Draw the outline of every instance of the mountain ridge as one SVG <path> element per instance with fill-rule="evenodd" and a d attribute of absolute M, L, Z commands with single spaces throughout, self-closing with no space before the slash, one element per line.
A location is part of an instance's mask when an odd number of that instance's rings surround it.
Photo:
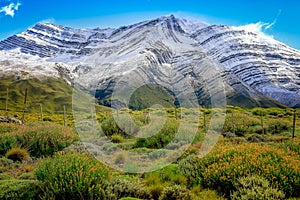
<path fill-rule="evenodd" d="M 300 103 L 300 52 L 280 42 L 262 35 L 245 30 L 240 27 L 233 27 L 222 25 L 211 25 L 199 22 L 176 18 L 172 15 L 113 29 L 108 28 L 104 29 L 97 28 L 93 29 L 77 29 L 49 24 L 38 24 L 19 34 L 10 37 L 0 42 L 0 72 L 4 73 L 21 71 L 26 71 L 34 75 L 52 76 L 65 79 L 71 86 L 75 82 L 80 83 L 82 87 L 91 93 L 104 94 L 106 96 L 96 96 L 100 103 L 112 97 L 112 92 L 116 82 L 126 74 L 131 73 L 133 77 L 145 84 L 149 81 L 165 87 L 171 87 L 171 83 L 177 85 L 180 94 L 186 89 L 185 82 L 181 79 L 189 79 L 193 86 L 192 90 L 197 94 L 200 104 L 204 106 L 209 99 L 209 94 L 201 77 L 206 66 L 200 64 L 208 61 L 221 71 L 219 75 L 224 81 L 227 99 L 229 102 L 236 102 L 245 101 L 245 107 L 262 106 L 281 106 L 298 107 Z M 179 73 L 181 76 L 172 76 Z"/>

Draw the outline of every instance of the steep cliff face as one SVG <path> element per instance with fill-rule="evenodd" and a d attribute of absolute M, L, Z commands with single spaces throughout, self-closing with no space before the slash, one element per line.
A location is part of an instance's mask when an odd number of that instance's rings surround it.
<path fill-rule="evenodd" d="M 5 40 L 0 42 L 0 50 L 9 50 L 19 48 L 21 52 L 26 54 L 37 55 L 40 57 L 47 57 L 49 58 L 61 54 L 83 55 L 89 52 L 82 51 L 82 49 L 86 49 L 87 46 L 92 44 L 97 43 L 108 36 L 113 30 L 111 29 L 74 29 L 66 27 L 53 25 L 54 24 L 38 24 L 33 27 L 20 34 L 14 35 Z"/>
<path fill-rule="evenodd" d="M 0 42 L 0 71 L 12 73 L 24 71 L 35 76 L 43 75 L 63 78 L 70 83 L 76 84 L 95 94 L 101 104 L 112 97 L 121 102 L 125 100 L 120 96 L 113 96 L 114 90 L 119 87 L 130 86 L 135 89 L 148 84 L 157 84 L 165 88 L 178 98 L 187 99 L 186 105 L 193 104 L 196 95 L 202 105 L 211 104 L 211 96 L 220 96 L 225 88 L 228 103 L 249 107 L 261 105 L 266 106 L 279 106 L 283 104 L 291 107 L 300 105 L 300 52 L 262 34 L 250 32 L 240 27 L 235 27 L 210 25 L 200 22 L 176 18 L 172 16 L 164 17 L 114 29 L 75 29 L 49 24 L 38 24 L 22 33 L 10 37 Z"/>
<path fill-rule="evenodd" d="M 204 48 L 209 54 L 223 66 L 225 67 L 228 72 L 236 77 L 238 81 L 272 98 L 290 106 L 295 106 L 299 102 L 300 80 L 300 51 L 291 48 L 286 45 L 266 36 L 247 31 L 240 27 L 216 26 L 209 26 L 192 34 L 191 37 L 198 41 L 200 46 Z"/>

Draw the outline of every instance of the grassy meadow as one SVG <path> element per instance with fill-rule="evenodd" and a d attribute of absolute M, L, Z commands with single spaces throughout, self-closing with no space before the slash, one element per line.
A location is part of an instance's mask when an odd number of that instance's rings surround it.
<path fill-rule="evenodd" d="M 263 108 L 244 109 L 237 107 L 224 109 L 194 109 L 180 108 L 150 109 L 139 111 L 124 109 L 118 110 L 118 116 L 128 112 L 138 126 L 136 130 L 130 122 L 124 121 L 127 131 L 119 127 L 116 123 L 110 110 L 102 106 L 97 106 L 93 118 L 102 129 L 107 138 L 119 148 L 132 152 L 147 152 L 154 149 L 160 149 L 172 142 L 184 118 L 190 122 L 183 127 L 187 136 L 191 127 L 195 128 L 196 134 L 191 144 L 183 154 L 171 164 L 156 171 L 140 173 L 126 173 L 115 169 L 103 162 L 99 162 L 87 149 L 88 144 L 83 145 L 76 130 L 74 120 L 71 112 L 67 112 L 66 119 L 66 126 L 63 125 L 64 114 L 60 113 L 45 112 L 42 120 L 39 112 L 27 112 L 25 116 L 25 125 L 20 125 L 4 123 L 0 123 L 0 199 L 138 199 L 152 199 L 156 200 L 173 199 L 271 199 L 300 199 L 300 112 L 296 111 L 295 132 L 295 137 L 292 139 L 294 110 L 286 108 Z M 211 123 L 213 116 L 225 116 L 225 121 L 221 135 L 211 151 L 204 157 L 199 157 L 198 153 L 203 144 Z M 148 132 L 143 127 L 155 120 L 149 113 L 154 113 L 158 116 L 165 116 L 164 125 L 158 130 L 156 134 L 146 138 L 138 138 L 130 133 Z M 117 156 L 110 159 L 116 166 L 123 166 L 127 158 L 121 151 Z M 20 112 L 9 111 L 7 115 L 21 119 Z M 176 148 L 179 143 L 172 143 L 172 148 Z M 91 115 L 81 116 L 87 119 L 91 119 Z M 0 111 L 0 115 L 5 115 L 4 111 Z"/>

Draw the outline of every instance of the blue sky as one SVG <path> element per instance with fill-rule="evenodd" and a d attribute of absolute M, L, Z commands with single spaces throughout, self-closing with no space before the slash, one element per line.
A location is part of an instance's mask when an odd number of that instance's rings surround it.
<path fill-rule="evenodd" d="M 300 49 L 300 1 L 294 0 L 277 1 L 275 0 L 229 1 L 175 0 L 134 0 L 130 1 L 120 0 L 84 0 L 0 0 L 0 40 L 12 35 L 23 31 L 38 22 L 51 22 L 59 25 L 63 25 L 77 28 L 116 27 L 133 23 L 138 22 L 142 20 L 155 18 L 160 16 L 173 14 L 177 17 L 194 18 L 212 24 L 241 25 L 261 23 L 262 27 L 256 26 L 269 35 L 280 41 L 284 42 L 295 48 Z"/>

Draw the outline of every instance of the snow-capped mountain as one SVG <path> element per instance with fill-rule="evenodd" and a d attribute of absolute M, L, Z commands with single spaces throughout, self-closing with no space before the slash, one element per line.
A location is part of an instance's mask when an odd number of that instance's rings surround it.
<path fill-rule="evenodd" d="M 76 29 L 50 24 L 38 24 L 19 34 L 14 35 L 0 42 L 0 74 L 4 75 L 25 72 L 31 76 L 49 76 L 63 78 L 70 84 L 75 82 L 88 91 L 95 91 L 96 97 L 100 100 L 110 97 L 114 88 L 121 79 L 123 85 L 128 85 L 131 81 L 142 83 L 155 83 L 167 88 L 174 88 L 179 95 L 190 96 L 189 92 L 195 92 L 201 103 L 207 101 L 212 94 L 219 94 L 220 88 L 215 84 L 210 84 L 217 78 L 221 78 L 226 89 L 226 95 L 231 104 L 238 104 L 245 100 L 249 106 L 260 105 L 278 105 L 282 104 L 292 107 L 300 107 L 300 52 L 284 44 L 262 34 L 251 32 L 242 27 L 235 27 L 216 25 L 211 25 L 197 21 L 176 18 L 172 15 L 164 17 L 114 29 Z M 214 71 L 213 77 L 207 77 L 207 71 Z"/>

